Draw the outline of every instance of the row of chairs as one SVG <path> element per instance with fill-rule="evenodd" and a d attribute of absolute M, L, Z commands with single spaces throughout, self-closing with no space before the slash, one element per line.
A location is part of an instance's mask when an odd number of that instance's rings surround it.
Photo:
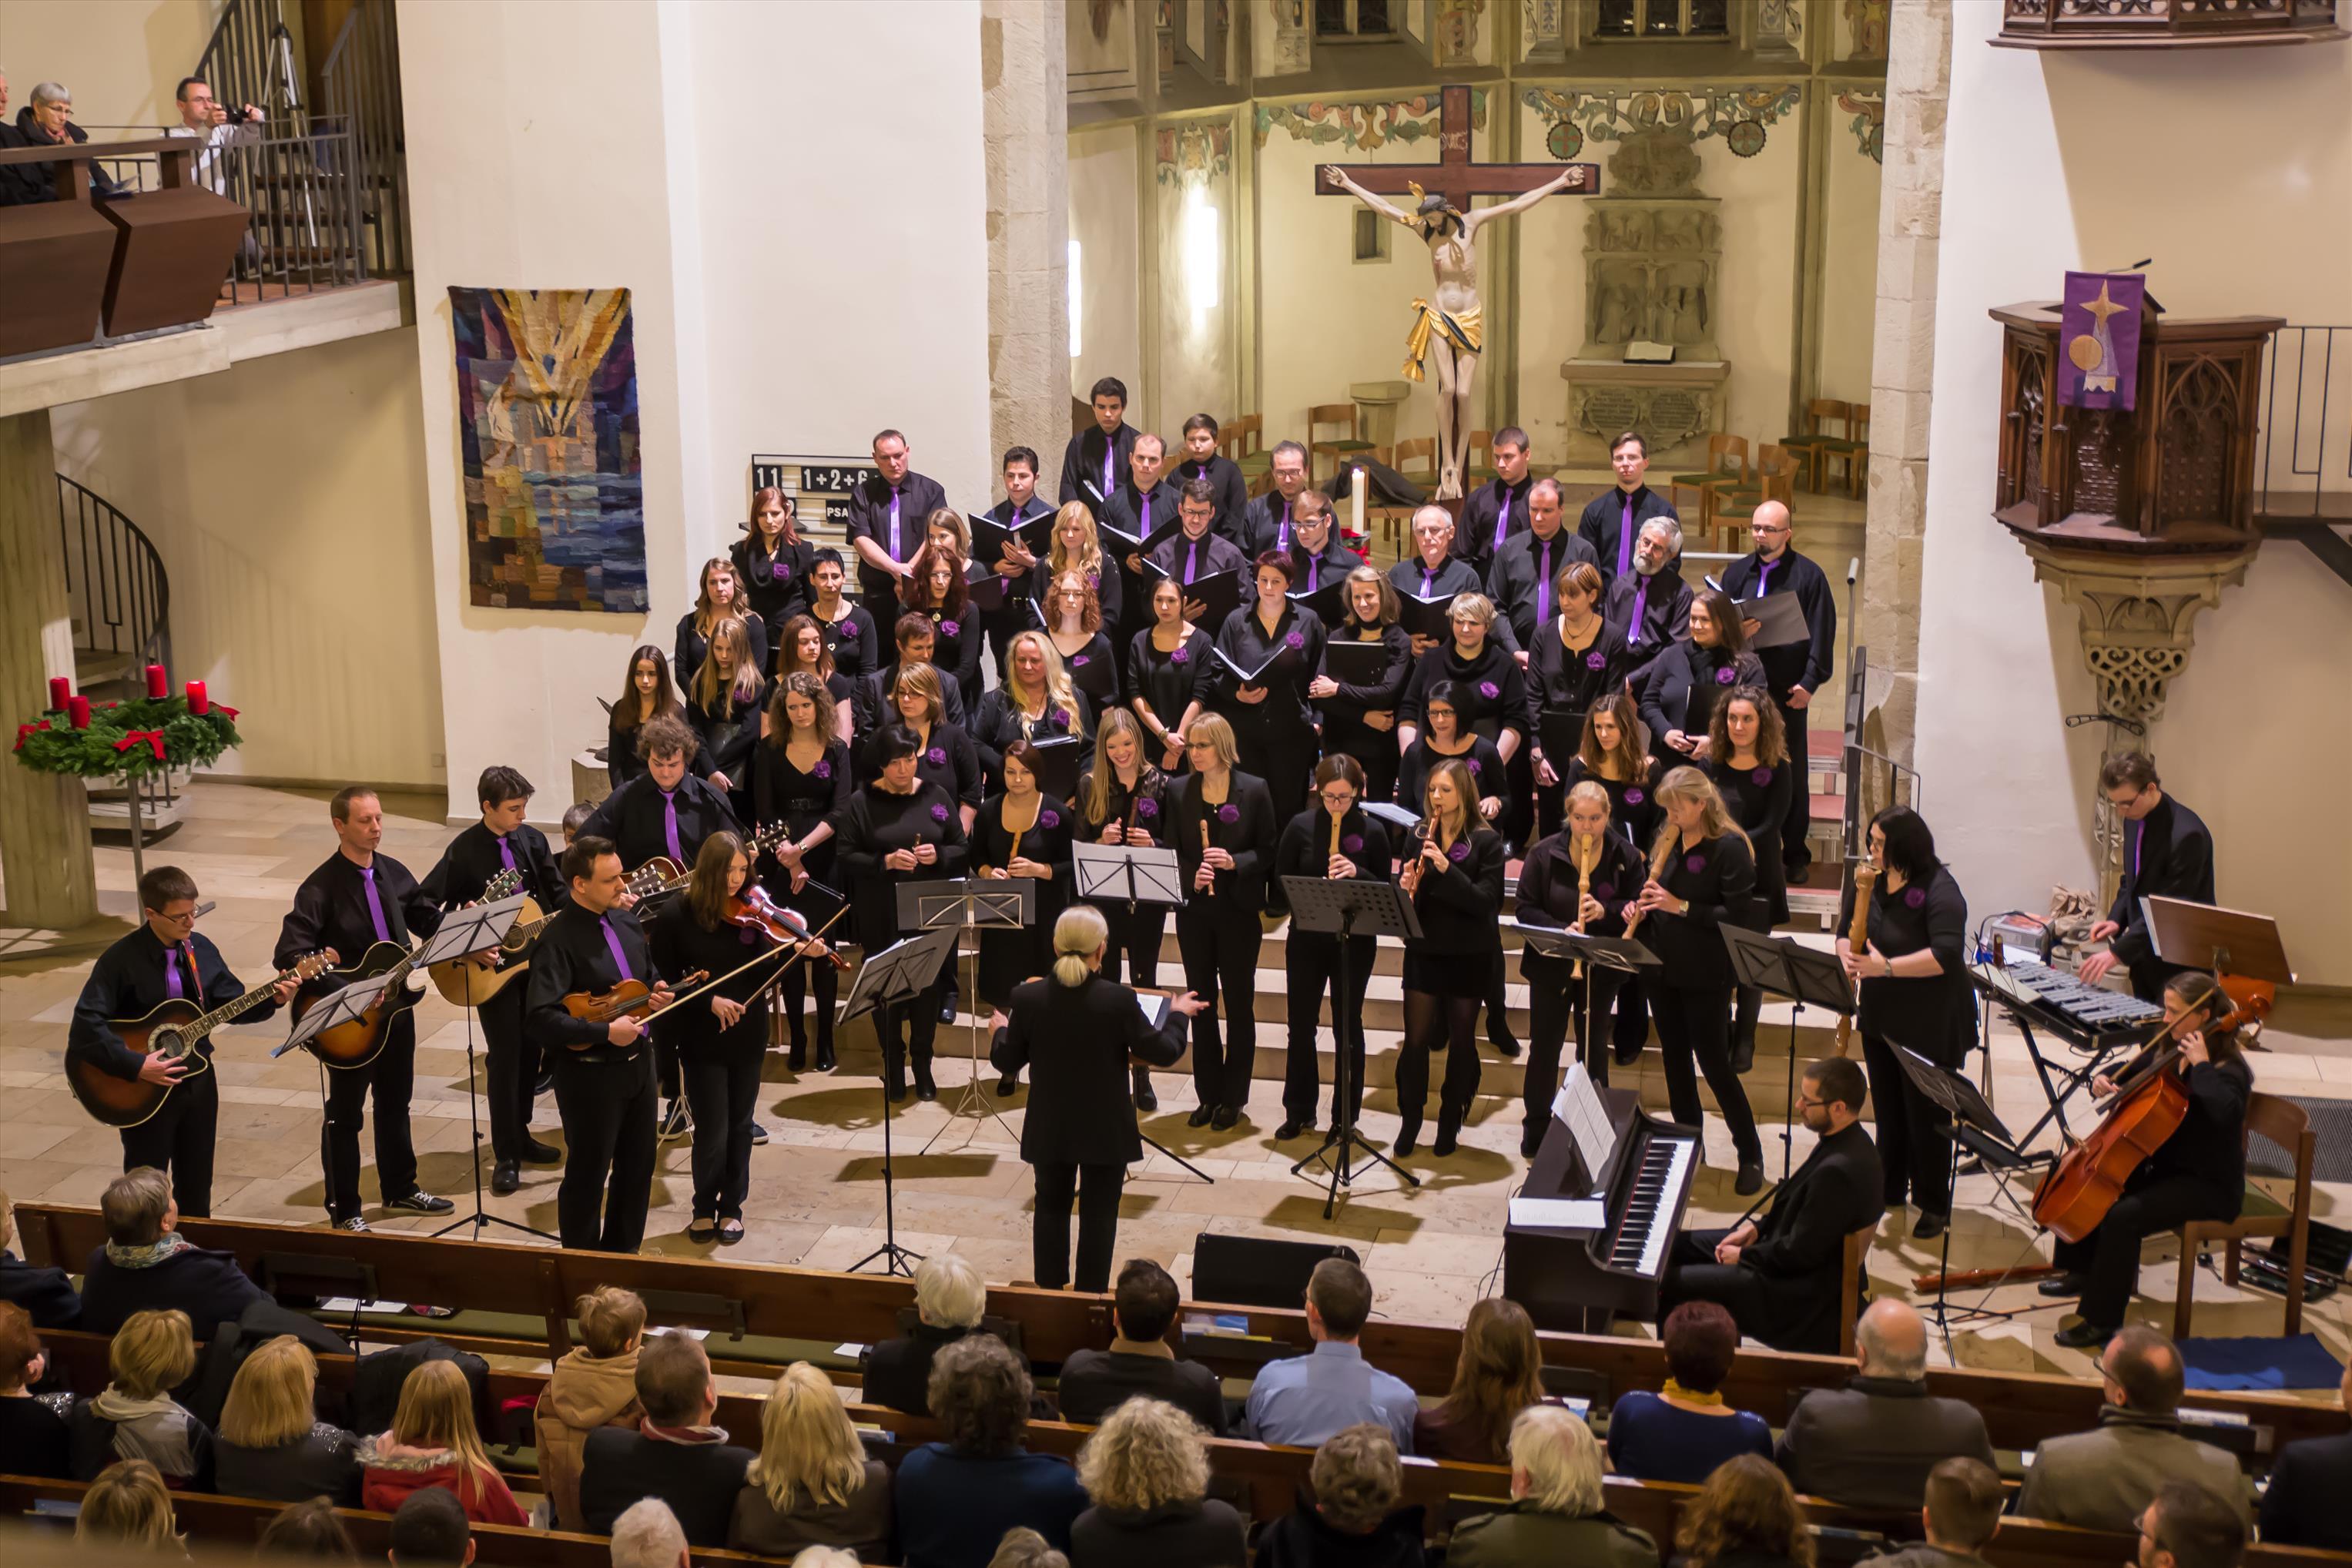
<path fill-rule="evenodd" d="M 1751 462 L 1748 438 L 1727 434 L 1709 435 L 1705 469 L 1669 476 L 1669 498 L 1686 520 L 1695 514 L 1684 510 L 1684 490 L 1695 492 L 1699 530 L 1717 541 L 1717 548 L 1732 548 L 1725 536 L 1738 527 L 1747 513 L 1769 500 L 1791 506 L 1797 486 L 1825 494 L 1832 463 L 1843 464 L 1840 479 L 1850 498 L 1862 497 L 1868 471 L 1870 405 L 1816 398 L 1808 405 L 1803 429 L 1774 444 L 1761 444 Z"/>

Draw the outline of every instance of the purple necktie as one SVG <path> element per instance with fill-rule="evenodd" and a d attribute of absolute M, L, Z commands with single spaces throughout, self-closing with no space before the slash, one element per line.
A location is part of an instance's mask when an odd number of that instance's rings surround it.
<path fill-rule="evenodd" d="M 1310 557 L 1309 563 L 1310 574 L 1309 594 L 1316 592 L 1319 586 L 1319 557 Z"/>
<path fill-rule="evenodd" d="M 1140 513 L 1139 534 L 1147 540 L 1151 532 L 1150 511 L 1150 496 L 1147 493 L 1140 497 Z"/>
<path fill-rule="evenodd" d="M 1498 510 L 1497 520 L 1494 540 L 1494 549 L 1499 551 L 1506 538 L 1509 515 L 1513 500 L 1510 487 L 1497 481 L 1503 499 Z"/>
<path fill-rule="evenodd" d="M 2145 836 L 2145 821 L 2132 823 L 2130 830 L 2130 870 L 2136 884 L 2139 875 L 2142 847 Z"/>
<path fill-rule="evenodd" d="M 1183 581 L 1188 587 L 1193 580 L 1197 564 L 1198 541 L 1194 541 L 1188 544 L 1187 561 Z"/>
<path fill-rule="evenodd" d="M 1106 499 L 1112 493 L 1114 486 L 1114 468 L 1116 457 L 1116 442 L 1114 437 L 1106 437 L 1106 447 L 1102 473 L 1101 493 Z"/>
<path fill-rule="evenodd" d="M 1774 563 L 1759 560 L 1759 571 L 1753 594 L 1754 597 L 1760 599 L 1768 593 L 1769 574 Z"/>
<path fill-rule="evenodd" d="M 187 994 L 179 963 L 184 950 L 178 948 L 167 948 L 167 995 L 172 998 L 180 998 Z M 195 975 L 195 963 L 191 942 L 187 944 L 184 952 L 189 976 Z"/>
<path fill-rule="evenodd" d="M 1278 523 L 1277 549 L 1287 551 L 1289 546 L 1290 528 L 1290 501 L 1286 498 L 1282 502 L 1282 515 Z"/>
<path fill-rule="evenodd" d="M 890 536 L 889 553 L 895 558 L 898 557 L 901 544 L 900 510 L 900 493 L 895 486 L 891 492 L 890 517 Z"/>
<path fill-rule="evenodd" d="M 664 791 L 665 813 L 664 828 L 668 857 L 672 861 L 683 865 L 685 858 L 683 855 L 674 794 Z"/>
<path fill-rule="evenodd" d="M 362 876 L 368 907 L 377 941 L 387 942 L 391 940 L 384 910 L 376 887 L 373 867 L 362 868 Z"/>
<path fill-rule="evenodd" d="M 615 931 L 607 916 L 600 917 L 600 925 L 610 953 L 614 963 L 620 980 L 635 979 Z"/>
<path fill-rule="evenodd" d="M 1618 554 L 1617 574 L 1622 575 L 1632 569 L 1634 536 L 1633 504 L 1632 497 L 1629 493 L 1625 495 L 1621 521 L 1620 543 Z"/>
<path fill-rule="evenodd" d="M 1627 636 L 1629 646 L 1638 646 L 1645 640 L 1643 622 L 1649 578 L 1643 578 L 1639 581 Z"/>
<path fill-rule="evenodd" d="M 1541 542 L 1541 555 L 1538 568 L 1537 603 L 1538 612 L 1537 622 L 1539 627 L 1549 616 L 1549 565 L 1551 542 L 1547 539 Z"/>
<path fill-rule="evenodd" d="M 1423 582 L 1420 595 L 1424 598 L 1430 597 L 1433 593 L 1433 571 L 1425 565 L 1422 573 Z"/>
<path fill-rule="evenodd" d="M 510 842 L 505 836 L 500 836 L 498 840 L 504 870 L 512 871 L 517 869 L 517 864 Z"/>

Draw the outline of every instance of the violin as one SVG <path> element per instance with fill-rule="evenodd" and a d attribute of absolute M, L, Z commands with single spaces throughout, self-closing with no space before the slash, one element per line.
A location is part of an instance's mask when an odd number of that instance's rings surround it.
<path fill-rule="evenodd" d="M 765 889 L 752 884 L 741 893 L 728 898 L 721 913 L 729 922 L 759 933 L 773 946 L 800 946 L 819 938 L 799 912 L 775 903 Z M 847 971 L 851 962 L 828 948 L 824 956 L 839 970 Z"/>
<path fill-rule="evenodd" d="M 625 1016 L 646 1021 L 653 1006 L 653 988 L 647 982 L 625 977 L 606 992 L 573 993 L 563 997 L 564 1009 L 572 1017 L 591 1023 L 607 1023 Z M 681 994 L 701 984 L 707 977 L 707 971 L 698 970 L 679 979 L 674 990 Z M 583 1050 L 602 1042 L 591 1041 L 572 1047 Z"/>

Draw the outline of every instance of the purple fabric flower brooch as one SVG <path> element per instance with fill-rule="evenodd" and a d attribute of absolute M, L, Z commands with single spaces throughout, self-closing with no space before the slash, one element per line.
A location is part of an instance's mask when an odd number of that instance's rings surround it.
<path fill-rule="evenodd" d="M 1737 676 L 1737 670 L 1729 666 L 1717 670 L 1715 678 L 1717 685 L 1727 686 L 1733 684 Z"/>
<path fill-rule="evenodd" d="M 1626 788 L 1622 797 L 1628 805 L 1637 805 L 1643 804 L 1646 798 L 1645 791 L 1638 786 Z"/>
<path fill-rule="evenodd" d="M 1090 656 L 1083 653 L 1072 657 L 1072 667 L 1081 667 L 1090 663 Z"/>
<path fill-rule="evenodd" d="M 1606 668 L 1606 657 L 1600 649 L 1596 648 L 1587 653 L 1584 661 L 1588 668 L 1597 671 Z"/>
<path fill-rule="evenodd" d="M 829 761 L 819 759 L 812 771 L 812 776 L 820 780 L 830 780 L 833 771 Z"/>
<path fill-rule="evenodd" d="M 1048 808 L 1041 811 L 1038 820 L 1041 826 L 1048 829 L 1057 827 L 1062 820 L 1057 813 Z"/>
<path fill-rule="evenodd" d="M 1140 818 L 1156 818 L 1159 808 L 1158 803 L 1148 795 L 1135 801 L 1135 815 Z"/>
<path fill-rule="evenodd" d="M 1700 853 L 1693 853 L 1685 857 L 1685 869 L 1695 874 L 1704 870 L 1706 864 L 1706 857 Z"/>
<path fill-rule="evenodd" d="M 1596 900 L 1605 901 L 1614 896 L 1614 886 L 1612 882 L 1601 882 L 1593 884 L 1591 890 Z"/>
<path fill-rule="evenodd" d="M 935 821 L 944 823 L 949 817 L 949 809 L 945 805 L 934 804 L 929 809 L 930 815 Z"/>
<path fill-rule="evenodd" d="M 939 623 L 939 630 L 940 634 L 950 637 L 960 636 L 960 623 L 952 620 L 943 620 Z"/>
<path fill-rule="evenodd" d="M 1188 647 L 1181 646 L 1170 655 L 1171 662 L 1179 665 L 1187 664 L 1190 658 L 1190 655 Z"/>
<path fill-rule="evenodd" d="M 1359 834 L 1346 834 L 1341 840 L 1341 846 L 1344 851 L 1352 856 L 1362 851 L 1364 845 L 1364 837 Z"/>
<path fill-rule="evenodd" d="M 1906 890 L 1904 896 L 1906 904 L 1910 908 L 1916 910 L 1924 906 L 1927 895 L 1922 888 L 1913 887 Z"/>
<path fill-rule="evenodd" d="M 1448 858 L 1458 864 L 1465 862 L 1470 858 L 1471 850 L 1466 839 L 1458 841 L 1447 850 Z"/>
<path fill-rule="evenodd" d="M 1238 821 L 1240 813 L 1236 805 L 1230 802 L 1218 807 L 1217 815 L 1221 822 L 1231 824 Z"/>
<path fill-rule="evenodd" d="M 1759 766 L 1751 773 L 1751 779 L 1754 784 L 1759 786 L 1769 785 L 1773 776 L 1773 770 L 1768 766 Z"/>
<path fill-rule="evenodd" d="M 1287 647 L 1293 649 L 1302 648 L 1305 640 L 1302 633 L 1297 630 L 1293 630 L 1286 635 L 1285 640 Z"/>
<path fill-rule="evenodd" d="M 1491 700 L 1499 697 L 1499 686 L 1494 681 L 1480 681 L 1478 689 L 1483 697 Z"/>
<path fill-rule="evenodd" d="M 947 760 L 947 754 L 942 747 L 933 746 L 926 752 L 926 760 L 933 766 L 943 766 Z"/>

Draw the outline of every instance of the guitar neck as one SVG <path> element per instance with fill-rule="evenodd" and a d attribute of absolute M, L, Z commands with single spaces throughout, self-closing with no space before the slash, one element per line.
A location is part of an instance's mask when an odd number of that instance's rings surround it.
<path fill-rule="evenodd" d="M 295 973 L 292 969 L 275 975 L 271 981 L 202 1016 L 191 1023 L 183 1033 L 189 1039 L 202 1039 L 215 1028 L 231 1022 L 268 999 L 276 985 Z"/>

